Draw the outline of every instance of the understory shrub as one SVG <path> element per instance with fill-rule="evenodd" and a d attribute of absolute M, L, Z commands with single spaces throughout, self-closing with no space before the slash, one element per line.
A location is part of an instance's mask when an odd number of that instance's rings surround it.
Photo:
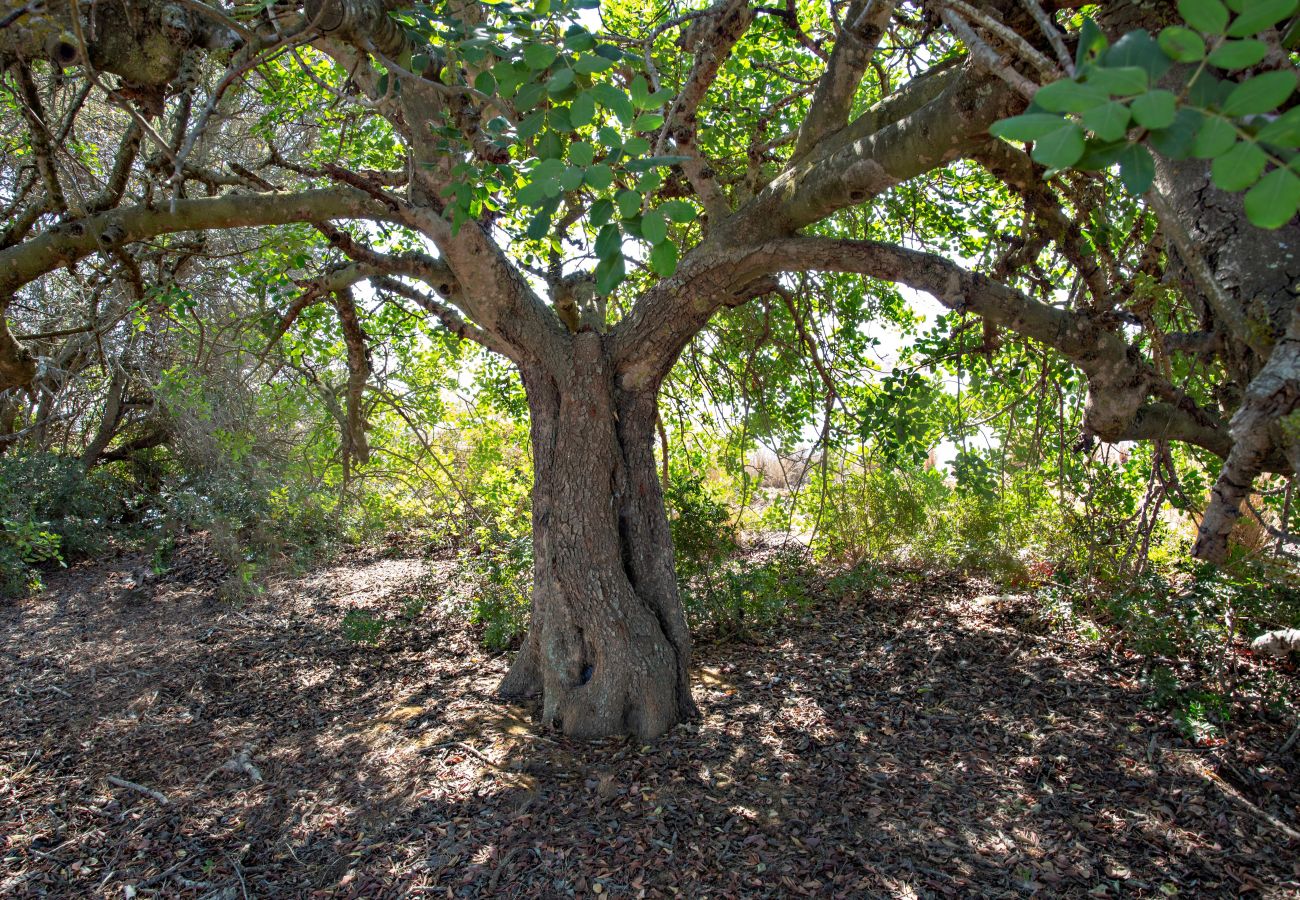
<path fill-rule="evenodd" d="M 0 596 L 18 595 L 41 586 L 41 571 L 52 564 L 58 565 L 95 555 L 103 549 L 109 530 L 122 517 L 124 484 L 111 473 L 99 469 L 87 474 L 80 461 L 52 453 L 14 454 L 0 457 Z"/>

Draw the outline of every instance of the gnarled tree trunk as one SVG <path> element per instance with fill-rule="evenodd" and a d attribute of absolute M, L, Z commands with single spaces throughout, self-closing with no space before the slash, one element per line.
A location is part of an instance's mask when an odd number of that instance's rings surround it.
<path fill-rule="evenodd" d="M 630 393 L 618 388 L 603 334 L 588 331 L 573 335 L 566 360 L 522 368 L 532 419 L 535 485 L 533 495 L 535 578 L 531 626 L 521 651 L 500 689 L 505 698 L 542 697 L 543 720 L 571 736 L 593 737 L 629 732 L 643 738 L 655 737 L 695 713 L 689 683 L 690 640 L 675 581 L 671 538 L 653 456 L 656 402 L 653 390 Z"/>

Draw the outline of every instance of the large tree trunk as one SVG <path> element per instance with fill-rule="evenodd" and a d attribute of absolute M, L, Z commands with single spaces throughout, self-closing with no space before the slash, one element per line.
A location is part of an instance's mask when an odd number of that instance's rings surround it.
<path fill-rule="evenodd" d="M 531 626 L 522 648 L 499 691 L 507 698 L 542 697 L 543 721 L 572 736 L 588 738 L 628 733 L 650 739 L 696 713 L 689 686 L 690 640 L 676 586 L 671 538 L 653 457 L 656 402 L 653 390 L 630 394 L 617 388 L 602 334 L 590 330 L 573 336 L 568 359 L 522 370 L 530 406 L 535 478 L 533 505 L 535 580 Z"/>

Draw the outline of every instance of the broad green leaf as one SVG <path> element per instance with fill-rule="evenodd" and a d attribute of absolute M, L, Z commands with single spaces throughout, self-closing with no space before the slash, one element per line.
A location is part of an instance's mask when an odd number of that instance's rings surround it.
<path fill-rule="evenodd" d="M 570 120 L 575 127 L 584 127 L 593 121 L 595 114 L 595 99 L 591 92 L 584 91 L 574 98 L 570 105 Z"/>
<path fill-rule="evenodd" d="M 565 170 L 559 178 L 559 182 L 562 192 L 571 192 L 578 189 L 583 183 L 585 173 L 583 167 L 573 166 Z"/>
<path fill-rule="evenodd" d="M 1250 68 L 1264 59 L 1268 52 L 1268 46 L 1264 42 L 1253 39 L 1224 41 L 1207 56 L 1209 63 L 1219 68 L 1232 71 Z"/>
<path fill-rule="evenodd" d="M 524 59 L 529 68 L 536 70 L 546 69 L 554 62 L 558 55 L 557 49 L 549 44 L 535 43 L 529 43 L 524 46 L 523 53 Z"/>
<path fill-rule="evenodd" d="M 1167 158 L 1178 160 L 1185 159 L 1192 155 L 1193 144 L 1205 118 L 1200 111 L 1188 108 L 1179 110 L 1173 123 L 1168 127 L 1151 131 L 1148 136 L 1148 143 Z"/>
<path fill-rule="evenodd" d="M 643 215 L 641 221 L 641 233 L 643 238 L 653 245 L 661 242 L 667 238 L 667 222 L 663 212 L 659 210 L 650 210 Z"/>
<path fill-rule="evenodd" d="M 628 160 L 623 167 L 632 172 L 639 172 L 661 167 L 677 165 L 687 161 L 692 157 L 678 155 L 664 155 L 644 157 Z"/>
<path fill-rule="evenodd" d="M 490 95 L 495 93 L 497 89 L 497 80 L 491 71 L 486 70 L 481 72 L 475 77 L 474 84 L 475 89 L 482 93 Z"/>
<path fill-rule="evenodd" d="M 566 49 L 576 53 L 593 49 L 596 44 L 596 39 L 592 34 L 580 25 L 572 25 L 564 39 Z"/>
<path fill-rule="evenodd" d="M 1110 67 L 1137 66 L 1145 69 L 1153 81 L 1161 77 L 1171 66 L 1172 62 L 1159 47 L 1157 43 L 1145 29 L 1139 29 L 1127 33 L 1116 42 L 1103 56 L 1105 64 Z"/>
<path fill-rule="evenodd" d="M 534 216 L 527 227 L 526 233 L 529 238 L 533 240 L 540 240 L 546 236 L 550 228 L 553 213 L 549 210 L 543 209 Z"/>
<path fill-rule="evenodd" d="M 633 80 L 629 86 L 629 93 L 634 104 L 640 109 L 645 109 L 654 108 L 648 102 L 651 95 L 649 85 L 644 75 L 638 74 Z"/>
<path fill-rule="evenodd" d="M 1167 127 L 1173 123 L 1177 110 L 1177 98 L 1172 92 L 1157 88 L 1134 99 L 1131 105 L 1133 118 L 1142 126 L 1148 129 L 1158 129 Z"/>
<path fill-rule="evenodd" d="M 1082 157 L 1085 147 L 1083 130 L 1076 124 L 1070 123 L 1044 136 L 1035 143 L 1031 155 L 1038 162 L 1051 168 L 1063 168 L 1071 166 Z"/>
<path fill-rule="evenodd" d="M 591 165 L 594 160 L 595 153 L 594 148 L 591 144 L 585 141 L 578 141 L 571 144 L 568 149 L 568 156 L 570 161 L 573 165 L 585 168 Z"/>
<path fill-rule="evenodd" d="M 555 72 L 547 82 L 546 86 L 547 92 L 553 96 L 560 95 L 574 84 L 575 78 L 575 73 L 573 69 L 565 67 Z"/>
<path fill-rule="evenodd" d="M 1300 177 L 1286 168 L 1276 168 L 1261 179 L 1245 196 L 1245 207 L 1247 215 L 1252 223 L 1262 228 L 1273 229 L 1283 226 L 1294 218 L 1300 205 Z"/>
<path fill-rule="evenodd" d="M 594 246 L 595 251 L 598 257 L 603 260 L 622 255 L 622 237 L 618 224 L 611 223 L 603 226 L 598 233 Z"/>
<path fill-rule="evenodd" d="M 1107 90 L 1094 85 L 1064 79 L 1047 85 L 1038 90 L 1034 97 L 1035 104 L 1050 112 L 1082 112 L 1109 101 L 1111 96 Z"/>
<path fill-rule="evenodd" d="M 1272 146 L 1289 149 L 1300 149 L 1300 106 L 1288 111 L 1261 129 L 1257 135 L 1257 139 Z"/>
<path fill-rule="evenodd" d="M 665 119 L 663 115 L 655 113 L 643 113 L 637 117 L 632 126 L 633 130 L 639 132 L 651 132 L 656 131 L 663 126 Z"/>
<path fill-rule="evenodd" d="M 653 247 L 650 256 L 650 265 L 653 271 L 661 277 L 666 278 L 674 274 L 678 264 L 678 251 L 676 246 L 672 241 L 664 240 Z"/>
<path fill-rule="evenodd" d="M 629 156 L 639 156 L 647 152 L 651 146 L 649 140 L 640 136 L 634 136 L 623 143 L 623 149 L 625 154 Z"/>
<path fill-rule="evenodd" d="M 1270 112 L 1276 109 L 1290 97 L 1296 86 L 1297 74 L 1295 70 L 1267 72 L 1253 77 L 1237 86 L 1228 97 L 1223 107 L 1224 114 L 1231 116 L 1243 116 Z"/>
<path fill-rule="evenodd" d="M 593 86 L 592 92 L 601 105 L 613 112 L 625 124 L 630 124 L 634 119 L 636 114 L 632 102 L 626 93 L 611 84 L 602 83 Z"/>
<path fill-rule="evenodd" d="M 538 157 L 545 160 L 559 157 L 563 152 L 564 146 L 562 138 L 554 131 L 548 131 L 541 136 L 537 146 L 537 153 Z"/>
<path fill-rule="evenodd" d="M 1050 114 L 1023 114 L 998 121 L 988 129 L 992 135 L 1005 139 L 1024 142 L 1033 141 L 1061 128 L 1064 123 L 1061 116 Z"/>
<path fill-rule="evenodd" d="M 610 166 L 604 163 L 595 163 L 588 168 L 585 175 L 585 182 L 595 190 L 604 190 L 610 187 L 613 181 L 613 171 Z"/>
<path fill-rule="evenodd" d="M 625 219 L 631 219 L 640 212 L 643 197 L 638 191 L 628 189 L 619 192 L 615 199 L 621 216 Z"/>
<path fill-rule="evenodd" d="M 1233 147 L 1238 137 L 1237 130 L 1232 123 L 1218 116 L 1211 115 L 1206 117 L 1193 144 L 1192 155 L 1197 158 L 1206 159 L 1218 157 Z"/>
<path fill-rule="evenodd" d="M 1229 12 L 1220 0 L 1179 0 L 1178 11 L 1187 24 L 1203 33 L 1217 35 L 1223 33 L 1228 23 Z"/>
<path fill-rule="evenodd" d="M 675 223 L 684 224 L 694 221 L 697 214 L 695 207 L 690 203 L 681 199 L 671 199 L 664 202 L 659 208 L 668 219 Z"/>
<path fill-rule="evenodd" d="M 1222 190 L 1230 192 L 1242 191 L 1254 184 L 1259 178 L 1267 162 L 1267 156 L 1255 143 L 1248 141 L 1240 141 L 1230 150 L 1214 160 L 1211 171 L 1214 184 Z"/>
<path fill-rule="evenodd" d="M 1173 26 L 1163 30 L 1158 37 L 1158 43 L 1161 49 L 1173 59 L 1184 63 L 1198 62 L 1206 56 L 1206 45 L 1204 39 L 1196 32 L 1180 26 Z"/>
<path fill-rule="evenodd" d="M 1146 70 L 1136 66 L 1116 67 L 1103 67 L 1099 66 L 1092 69 L 1087 76 L 1087 85 L 1107 92 L 1112 95 L 1125 96 L 1142 93 L 1149 88 L 1149 80 Z"/>
<path fill-rule="evenodd" d="M 1271 28 L 1296 11 L 1297 0 L 1253 0 L 1245 5 L 1240 15 L 1232 22 L 1227 31 L 1228 37 L 1246 37 L 1254 35 Z"/>
<path fill-rule="evenodd" d="M 613 202 L 607 198 L 602 198 L 592 204 L 588 212 L 588 218 L 592 225 L 599 227 L 609 222 L 612 217 L 614 209 Z"/>
<path fill-rule="evenodd" d="M 1113 101 L 1086 111 L 1081 118 L 1082 124 L 1104 141 L 1117 141 L 1125 135 L 1130 119 L 1129 109 L 1123 102 Z"/>
<path fill-rule="evenodd" d="M 1155 173 L 1154 161 L 1149 151 L 1142 144 L 1135 144 L 1128 147 L 1119 157 L 1120 179 L 1130 194 L 1137 196 L 1144 194 L 1150 187 L 1154 179 Z"/>
<path fill-rule="evenodd" d="M 596 290 L 599 294 L 606 295 L 613 293 L 625 278 L 625 263 L 620 251 L 619 255 L 603 258 L 597 265 L 595 271 Z"/>
<path fill-rule="evenodd" d="M 1104 33 L 1092 18 L 1085 17 L 1080 29 L 1075 63 L 1077 69 L 1082 69 L 1094 52 L 1103 52 L 1107 46 L 1107 40 Z"/>
<path fill-rule="evenodd" d="M 583 54 L 574 61 L 573 69 L 579 74 L 590 75 L 605 71 L 613 66 L 614 62 L 602 56 L 591 54 Z"/>

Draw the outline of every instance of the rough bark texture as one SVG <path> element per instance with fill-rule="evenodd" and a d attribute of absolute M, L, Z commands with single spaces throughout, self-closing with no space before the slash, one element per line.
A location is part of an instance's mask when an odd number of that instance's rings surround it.
<path fill-rule="evenodd" d="M 654 395 L 618 392 L 603 335 L 590 330 L 573 336 L 571 356 L 559 365 L 523 369 L 530 407 L 535 476 L 533 503 L 535 570 L 532 622 L 523 648 L 500 690 L 508 699 L 541 695 L 543 720 L 574 737 L 630 733 L 645 738 L 657 736 L 695 712 L 689 689 L 690 640 L 676 587 L 671 541 L 653 457 Z"/>

